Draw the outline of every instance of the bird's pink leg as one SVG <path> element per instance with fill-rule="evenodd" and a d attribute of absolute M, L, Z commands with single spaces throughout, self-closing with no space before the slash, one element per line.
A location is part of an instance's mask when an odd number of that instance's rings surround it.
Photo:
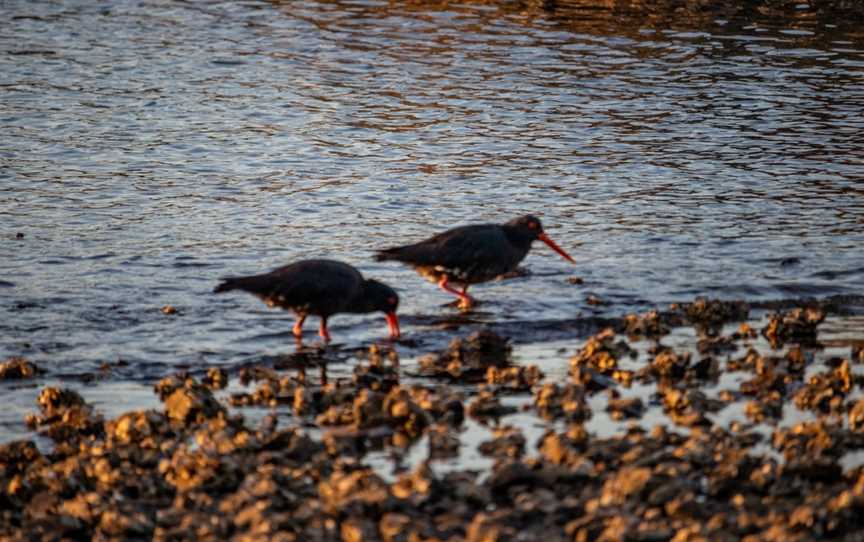
<path fill-rule="evenodd" d="M 324 339 L 325 342 L 331 342 L 331 337 L 327 328 L 327 318 L 322 316 L 319 329 L 319 336 Z"/>
<path fill-rule="evenodd" d="M 326 365 L 327 364 L 322 362 L 320 369 L 320 376 L 321 384 L 322 386 L 326 386 L 328 381 L 327 376 Z"/>
<path fill-rule="evenodd" d="M 298 338 L 298 339 L 302 337 L 302 327 L 304 323 L 306 316 L 301 314 L 298 318 L 295 324 L 292 329 L 294 336 Z"/>
<path fill-rule="evenodd" d="M 438 283 L 439 288 L 455 295 L 460 298 L 459 306 L 463 308 L 470 308 L 474 303 L 474 299 L 466 293 L 468 287 L 466 284 L 461 291 L 454 289 L 449 286 L 447 277 L 444 275 Z"/>

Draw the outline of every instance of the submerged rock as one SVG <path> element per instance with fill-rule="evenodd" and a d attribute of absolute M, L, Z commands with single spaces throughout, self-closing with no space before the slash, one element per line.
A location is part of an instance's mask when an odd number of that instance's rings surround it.
<path fill-rule="evenodd" d="M 20 357 L 12 357 L 0 363 L 0 380 L 7 380 L 28 379 L 36 377 L 44 372 L 39 367 L 25 359 Z"/>
<path fill-rule="evenodd" d="M 676 324 L 680 322 L 669 317 L 665 317 L 655 310 L 653 310 L 641 315 L 633 314 L 629 314 L 624 317 L 624 324 L 627 335 L 633 337 L 640 337 L 657 338 L 670 333 L 670 324 Z"/>
<path fill-rule="evenodd" d="M 749 314 L 749 305 L 743 301 L 727 301 L 698 297 L 694 302 L 677 305 L 673 305 L 672 309 L 678 309 L 682 311 L 687 320 L 694 324 L 699 331 L 712 335 L 717 335 L 724 324 L 746 320 Z"/>

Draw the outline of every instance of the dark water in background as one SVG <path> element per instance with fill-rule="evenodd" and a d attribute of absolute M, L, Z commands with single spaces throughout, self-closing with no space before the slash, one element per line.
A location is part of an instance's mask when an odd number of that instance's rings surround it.
<path fill-rule="evenodd" d="M 24 355 L 60 378 L 92 371 L 105 361 L 127 360 L 116 381 L 150 381 L 179 367 L 235 363 L 292 350 L 291 317 L 244 295 L 211 296 L 219 276 L 259 272 L 303 257 L 341 258 L 401 289 L 404 333 L 417 338 L 454 310 L 440 306 L 451 299 L 405 268 L 371 261 L 372 249 L 415 240 L 456 223 L 505 220 L 530 211 L 542 217 L 549 233 L 579 261 L 573 268 L 540 243 L 524 263 L 533 276 L 476 287 L 484 321 L 570 319 L 583 315 L 616 315 L 700 296 L 757 299 L 860 293 L 864 275 L 864 27 L 852 20 L 813 13 L 805 6 L 785 14 L 636 13 L 481 4 L 350 2 L 2 2 L 0 21 L 0 356 Z M 383 317 L 370 315 L 334 317 L 331 330 L 338 341 L 356 346 L 385 336 Z M 590 293 L 610 303 L 599 308 L 585 302 Z M 174 317 L 159 312 L 168 303 L 180 310 Z"/>

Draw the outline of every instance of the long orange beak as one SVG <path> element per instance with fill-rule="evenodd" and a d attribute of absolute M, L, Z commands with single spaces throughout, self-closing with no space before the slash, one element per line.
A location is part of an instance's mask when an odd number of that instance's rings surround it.
<path fill-rule="evenodd" d="M 548 236 L 544 233 L 540 233 L 537 237 L 560 255 L 570 262 L 576 264 L 575 260 L 569 255 L 561 248 Z"/>
<path fill-rule="evenodd" d="M 400 332 L 398 319 L 396 314 L 394 310 L 394 312 L 385 313 L 385 316 L 387 323 L 391 339 L 398 339 L 400 336 Z"/>

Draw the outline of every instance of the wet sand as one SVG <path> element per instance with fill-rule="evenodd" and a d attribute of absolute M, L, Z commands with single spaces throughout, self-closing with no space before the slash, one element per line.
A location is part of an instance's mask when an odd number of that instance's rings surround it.
<path fill-rule="evenodd" d="M 399 357 L 413 348 L 385 343 L 354 351 L 346 365 L 344 350 L 309 347 L 285 358 L 239 367 L 213 367 L 166 376 L 153 387 L 156 408 L 106 416 L 71 388 L 40 385 L 42 369 L 22 358 L 8 359 L 0 368 L 0 377 L 43 387 L 26 422 L 40 437 L 0 446 L 0 534 L 11 539 L 97 538 L 335 540 L 471 540 L 857 540 L 864 525 L 864 403 L 860 367 L 864 363 L 863 298 L 846 296 L 817 300 L 788 300 L 755 304 L 700 299 L 645 314 L 516 329 L 454 322 L 429 332 L 449 335 L 451 343 L 407 361 Z M 549 337 L 548 345 L 571 344 L 576 352 L 533 363 L 525 360 L 527 337 L 540 333 Z"/>

